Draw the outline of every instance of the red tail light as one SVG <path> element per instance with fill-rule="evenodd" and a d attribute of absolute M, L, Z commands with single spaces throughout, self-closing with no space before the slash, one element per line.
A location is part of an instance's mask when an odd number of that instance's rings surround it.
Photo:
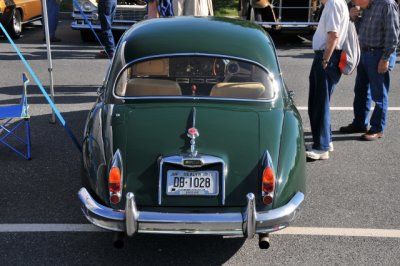
<path fill-rule="evenodd" d="M 123 185 L 123 166 L 121 153 L 119 149 L 118 148 L 113 157 L 108 177 L 109 191 L 109 199 L 111 204 L 114 204 L 113 208 L 118 208 L 117 204 L 121 201 Z"/>
<path fill-rule="evenodd" d="M 121 181 L 121 177 L 120 170 L 118 167 L 112 167 L 109 174 L 109 188 L 110 192 L 116 193 L 121 191 L 120 190 L 121 186 L 120 185 Z"/>
<path fill-rule="evenodd" d="M 110 202 L 114 204 L 120 203 L 119 202 L 121 198 L 121 172 L 119 168 L 117 167 L 112 167 L 109 173 L 109 182 Z"/>
<path fill-rule="evenodd" d="M 268 193 L 272 193 L 274 190 L 275 177 L 274 176 L 273 169 L 270 167 L 268 167 L 264 169 L 262 183 L 262 188 L 263 192 Z"/>
<path fill-rule="evenodd" d="M 275 178 L 273 169 L 270 167 L 266 167 L 263 172 L 262 183 L 262 191 L 263 203 L 266 205 L 268 205 L 272 203 L 273 201 L 273 194 L 275 186 Z"/>

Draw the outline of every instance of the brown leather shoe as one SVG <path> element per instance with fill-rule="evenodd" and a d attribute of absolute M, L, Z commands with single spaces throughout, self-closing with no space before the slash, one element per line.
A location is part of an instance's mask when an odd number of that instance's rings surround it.
<path fill-rule="evenodd" d="M 384 136 L 383 132 L 371 133 L 373 132 L 368 131 L 368 132 L 362 135 L 361 138 L 364 140 L 369 141 L 373 141 L 384 137 Z"/>
<path fill-rule="evenodd" d="M 351 134 L 352 133 L 365 133 L 367 132 L 367 128 L 365 127 L 360 127 L 356 126 L 352 123 L 347 126 L 340 127 L 340 132 L 343 133 Z"/>

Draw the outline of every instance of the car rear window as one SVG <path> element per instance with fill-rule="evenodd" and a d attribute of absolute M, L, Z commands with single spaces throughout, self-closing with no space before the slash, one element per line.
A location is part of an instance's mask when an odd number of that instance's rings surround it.
<path fill-rule="evenodd" d="M 274 79 L 268 72 L 259 66 L 250 62 L 226 58 L 203 56 L 180 56 L 178 57 L 159 58 L 135 63 L 128 67 L 120 74 L 114 90 L 116 96 L 125 98 L 138 97 L 154 97 L 173 96 L 177 97 L 184 96 L 243 99 L 270 99 L 274 98 L 276 91 Z"/>

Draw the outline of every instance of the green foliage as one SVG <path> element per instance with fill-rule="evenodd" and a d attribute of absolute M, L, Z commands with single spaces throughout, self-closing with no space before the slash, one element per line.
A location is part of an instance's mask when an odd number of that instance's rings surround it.
<path fill-rule="evenodd" d="M 214 8 L 215 16 L 238 16 L 238 11 L 237 9 L 239 0 L 213 0 L 213 4 Z M 70 12 L 72 11 L 72 7 L 73 5 L 72 0 L 63 0 L 60 7 L 60 11 L 63 12 Z"/>
<path fill-rule="evenodd" d="M 239 0 L 213 0 L 214 14 L 216 16 L 238 16 L 238 4 Z"/>

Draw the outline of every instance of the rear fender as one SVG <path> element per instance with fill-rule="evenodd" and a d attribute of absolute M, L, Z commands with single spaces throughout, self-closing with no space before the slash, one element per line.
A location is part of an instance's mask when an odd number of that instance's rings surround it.
<path fill-rule="evenodd" d="M 86 179 L 83 183 L 89 185 L 91 190 L 95 192 L 99 197 L 103 198 L 107 191 L 105 180 L 107 168 L 105 152 L 103 142 L 104 144 L 103 129 L 103 120 L 104 104 L 101 102 L 97 102 L 92 109 L 89 114 L 86 122 L 84 134 L 84 138 L 82 147 L 83 167 L 86 174 L 83 178 Z"/>
<path fill-rule="evenodd" d="M 286 110 L 281 138 L 280 150 L 277 173 L 277 180 L 275 193 L 274 208 L 282 206 L 288 202 L 299 190 L 305 194 L 305 164 L 306 160 L 305 156 L 304 135 L 302 125 L 301 118 L 297 110 Z"/>

